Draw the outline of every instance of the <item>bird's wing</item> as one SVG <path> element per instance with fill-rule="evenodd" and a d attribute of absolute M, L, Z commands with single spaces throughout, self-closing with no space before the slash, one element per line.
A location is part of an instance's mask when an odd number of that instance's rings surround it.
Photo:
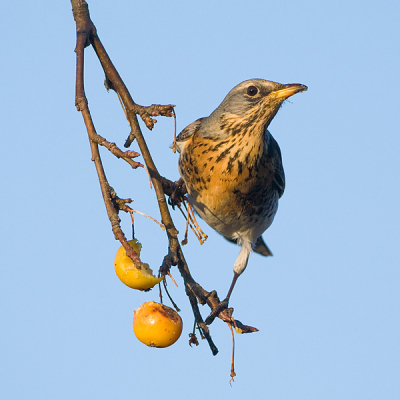
<path fill-rule="evenodd" d="M 278 144 L 271 134 L 270 136 L 269 149 L 271 153 L 274 163 L 274 173 L 273 182 L 279 194 L 279 199 L 283 195 L 285 188 L 285 178 L 282 160 L 281 152 Z"/>
<path fill-rule="evenodd" d="M 266 256 L 270 256 L 274 255 L 272 253 L 264 241 L 261 235 L 256 240 L 253 249 L 253 251 L 261 255 Z M 226 240 L 227 240 L 232 243 L 237 244 L 237 239 L 234 239 L 228 238 L 224 236 Z"/>
<path fill-rule="evenodd" d="M 176 139 L 176 147 L 179 153 L 180 153 L 185 144 L 199 129 L 201 125 L 201 123 L 204 118 L 200 118 L 189 125 L 180 132 Z"/>

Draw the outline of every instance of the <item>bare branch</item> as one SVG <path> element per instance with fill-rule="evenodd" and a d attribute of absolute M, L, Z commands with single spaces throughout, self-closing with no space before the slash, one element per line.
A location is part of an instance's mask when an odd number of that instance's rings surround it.
<path fill-rule="evenodd" d="M 134 158 L 140 156 L 140 154 L 134 151 L 122 151 L 117 147 L 115 143 L 108 142 L 106 139 L 101 136 L 97 134 L 96 133 L 92 139 L 95 143 L 96 143 L 107 148 L 108 150 L 118 158 L 122 158 L 123 159 L 129 164 L 130 164 L 133 169 L 135 169 L 138 167 L 144 167 L 141 163 L 133 161 L 132 158 Z"/>
<path fill-rule="evenodd" d="M 138 255 L 128 243 L 126 238 L 120 226 L 120 220 L 118 216 L 118 211 L 113 205 L 111 198 L 111 188 L 107 180 L 99 152 L 98 146 L 95 140 L 96 132 L 90 113 L 87 100 L 84 89 L 83 77 L 84 69 L 84 48 L 88 45 L 91 36 L 95 30 L 94 26 L 90 20 L 87 3 L 82 0 L 72 0 L 73 12 L 77 28 L 77 42 L 75 50 L 77 58 L 76 73 L 76 107 L 82 114 L 87 130 L 89 137 L 92 156 L 98 176 L 103 198 L 115 238 L 121 242 L 125 249 L 127 254 L 139 269 L 141 268 L 140 260 Z"/>
<path fill-rule="evenodd" d="M 220 301 L 215 291 L 207 292 L 192 277 L 178 240 L 178 232 L 172 220 L 165 195 L 169 196 L 169 202 L 173 207 L 185 200 L 186 188 L 182 181 L 173 182 L 161 176 L 156 167 L 138 123 L 137 114 L 141 117 L 148 129 L 152 129 L 156 121 L 153 117 L 159 116 L 174 117 L 174 105 L 160 105 L 156 104 L 146 107 L 135 103 L 100 40 L 95 27 L 90 18 L 87 2 L 83 0 L 71 0 L 77 32 L 76 53 L 77 58 L 76 75 L 76 107 L 82 114 L 88 133 L 92 155 L 98 176 L 103 198 L 115 238 L 120 241 L 128 255 L 139 269 L 141 264 L 138 255 L 129 244 L 120 226 L 119 210 L 130 212 L 134 211 L 127 205 L 132 199 L 120 199 L 108 183 L 99 153 L 99 145 L 104 146 L 117 157 L 125 160 L 134 168 L 141 166 L 146 168 L 154 188 L 161 216 L 162 223 L 165 227 L 168 238 L 168 253 L 164 258 L 159 273 L 163 275 L 167 274 L 171 266 L 177 266 L 184 281 L 186 293 L 189 298 L 196 324 L 201 334 L 207 341 L 213 354 L 217 354 L 218 350 L 212 341 L 208 326 L 216 316 L 242 332 L 255 332 L 255 328 L 248 327 L 233 319 L 232 314 L 233 309 L 229 309 Z M 116 145 L 97 134 L 91 117 L 84 89 L 84 49 L 91 44 L 98 57 L 106 76 L 106 88 L 114 90 L 118 95 L 129 123 L 131 131 L 125 144 L 127 148 L 135 138 L 146 166 L 131 160 L 140 154 L 132 151 L 121 151 Z M 208 305 L 212 310 L 211 316 L 204 322 L 199 310 L 198 303 Z M 195 224 L 194 215 L 188 223 Z M 193 336 L 190 343 L 195 343 Z"/>

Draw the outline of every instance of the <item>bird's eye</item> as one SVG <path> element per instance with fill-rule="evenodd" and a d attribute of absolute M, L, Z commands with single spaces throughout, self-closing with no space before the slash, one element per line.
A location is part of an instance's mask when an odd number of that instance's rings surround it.
<path fill-rule="evenodd" d="M 249 86 L 247 89 L 247 94 L 250 96 L 255 96 L 258 92 L 258 88 L 257 88 L 254 86 Z"/>

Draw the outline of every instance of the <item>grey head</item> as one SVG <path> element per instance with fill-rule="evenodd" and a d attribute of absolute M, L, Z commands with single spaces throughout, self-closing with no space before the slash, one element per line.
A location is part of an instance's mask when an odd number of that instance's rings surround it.
<path fill-rule="evenodd" d="M 243 82 L 234 87 L 227 95 L 215 111 L 207 118 L 202 121 L 201 127 L 199 132 L 200 136 L 207 137 L 217 137 L 221 139 L 226 136 L 226 130 L 223 129 L 224 124 L 222 121 L 228 120 L 237 126 L 255 124 L 264 130 L 266 129 L 278 111 L 283 102 L 292 95 L 307 90 L 307 86 L 299 84 L 281 84 L 276 82 L 259 79 L 251 79 Z"/>

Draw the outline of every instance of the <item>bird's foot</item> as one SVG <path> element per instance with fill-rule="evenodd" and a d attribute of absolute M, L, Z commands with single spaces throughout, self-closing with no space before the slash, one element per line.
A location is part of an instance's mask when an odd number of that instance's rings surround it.
<path fill-rule="evenodd" d="M 229 302 L 229 298 L 225 298 L 222 302 L 218 302 L 217 304 L 213 305 L 212 310 L 209 316 L 207 317 L 205 321 L 206 325 L 210 325 L 214 320 L 217 316 L 226 322 L 231 321 L 233 309 L 228 307 Z"/>
<path fill-rule="evenodd" d="M 214 310 L 211 313 L 207 318 L 205 322 L 208 326 L 217 317 L 219 318 L 233 327 L 237 333 L 241 334 L 257 332 L 259 330 L 256 328 L 251 326 L 245 325 L 238 320 L 233 318 L 233 314 L 234 308 L 227 308 L 227 298 L 223 302 L 219 303 L 218 307 Z M 219 307 L 223 308 L 221 312 Z M 214 315 L 214 312 L 219 314 Z"/>
<path fill-rule="evenodd" d="M 178 181 L 174 182 L 170 182 L 170 186 L 168 188 L 164 188 L 165 193 L 169 196 L 168 201 L 168 202 L 172 207 L 174 210 L 175 206 L 180 206 L 180 204 L 184 202 L 186 199 L 185 195 L 187 192 L 186 186 L 182 178 L 181 177 Z"/>
<path fill-rule="evenodd" d="M 186 224 L 186 230 L 184 239 L 181 244 L 184 245 L 189 241 L 187 240 L 189 227 L 190 227 L 201 244 L 203 244 L 208 237 L 201 229 L 196 220 L 195 214 L 189 201 L 187 195 L 187 189 L 184 181 L 181 177 L 177 182 L 173 182 L 165 178 L 161 177 L 164 192 L 168 197 L 168 204 L 172 206 L 173 210 L 177 206 L 185 218 L 187 223 Z"/>
<path fill-rule="evenodd" d="M 221 303 L 215 291 L 213 291 L 208 294 L 207 298 L 208 298 L 207 304 L 212 308 L 210 315 L 206 319 L 204 324 L 209 325 L 218 317 L 219 318 L 233 327 L 237 333 L 249 333 L 256 332 L 259 330 L 257 328 L 243 324 L 240 321 L 233 318 L 233 313 L 234 309 L 228 307 L 229 303 L 229 297 L 225 298 Z"/>

